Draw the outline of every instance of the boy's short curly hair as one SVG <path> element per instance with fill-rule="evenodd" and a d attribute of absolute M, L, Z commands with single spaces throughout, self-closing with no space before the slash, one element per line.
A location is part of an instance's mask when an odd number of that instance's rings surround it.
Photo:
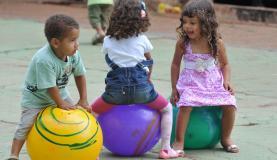
<path fill-rule="evenodd" d="M 48 42 L 50 42 L 52 38 L 56 38 L 60 40 L 64 38 L 67 34 L 70 31 L 74 28 L 75 29 L 79 29 L 79 25 L 78 22 L 71 17 L 66 15 L 61 14 L 57 14 L 48 18 L 46 21 L 44 30 L 46 38 L 47 38 Z"/>
<path fill-rule="evenodd" d="M 106 36 L 107 35 L 118 40 L 120 39 L 127 38 L 131 37 L 135 35 L 138 36 L 138 34 L 142 33 L 147 31 L 150 24 L 148 14 L 147 14 L 145 5 L 143 1 L 144 0 L 116 0 L 115 2 L 114 9 L 111 16 L 109 25 Z M 146 14 L 142 16 L 142 11 Z"/>

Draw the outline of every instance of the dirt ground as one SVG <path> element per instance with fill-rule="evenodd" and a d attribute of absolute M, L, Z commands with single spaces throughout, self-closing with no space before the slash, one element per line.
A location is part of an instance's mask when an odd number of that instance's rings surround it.
<path fill-rule="evenodd" d="M 43 22 L 51 15 L 55 13 L 63 13 L 72 16 L 77 19 L 81 26 L 86 28 L 90 27 L 87 15 L 87 9 L 85 5 L 79 4 L 70 5 L 48 4 L 43 4 L 32 2 L 32 0 L 0 0 L 0 18 L 11 19 L 28 19 Z M 227 20 L 221 20 L 219 29 L 227 45 L 240 47 L 260 49 L 273 50 L 277 50 L 277 27 L 273 25 L 267 24 L 248 22 L 231 22 Z M 165 38 L 176 38 L 175 28 L 179 25 L 179 15 L 158 15 L 157 13 L 151 12 L 151 26 L 148 32 L 154 33 Z M 217 13 L 219 17 L 221 13 Z"/>

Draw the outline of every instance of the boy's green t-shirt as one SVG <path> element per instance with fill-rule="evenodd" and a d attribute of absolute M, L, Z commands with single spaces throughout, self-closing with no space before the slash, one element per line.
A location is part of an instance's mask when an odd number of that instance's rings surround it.
<path fill-rule="evenodd" d="M 88 0 L 87 3 L 88 7 L 89 5 L 98 4 L 113 4 L 113 0 Z"/>
<path fill-rule="evenodd" d="M 68 83 L 70 75 L 79 76 L 84 75 L 86 71 L 79 53 L 77 52 L 72 56 L 68 56 L 66 62 L 61 60 L 57 58 L 49 44 L 44 46 L 44 47 L 37 51 L 33 57 L 28 69 L 23 89 L 21 104 L 22 107 L 31 108 L 40 108 L 45 107 L 51 105 L 56 105 L 48 93 L 47 89 L 57 86 L 60 92 L 60 96 L 64 99 L 68 97 L 69 94 L 66 88 Z"/>

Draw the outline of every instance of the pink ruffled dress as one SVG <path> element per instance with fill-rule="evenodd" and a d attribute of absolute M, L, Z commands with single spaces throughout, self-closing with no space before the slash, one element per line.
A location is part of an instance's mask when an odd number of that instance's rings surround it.
<path fill-rule="evenodd" d="M 192 51 L 190 43 L 187 43 L 184 56 L 183 57 L 184 64 L 184 68 L 180 74 L 177 84 L 177 88 L 180 98 L 177 104 L 178 107 L 182 106 L 183 107 L 191 107 L 214 106 L 220 106 L 227 105 L 236 106 L 236 100 L 234 96 L 230 94 L 227 90 L 224 89 L 223 84 L 223 76 L 221 71 L 211 54 L 206 54 L 192 53 Z"/>

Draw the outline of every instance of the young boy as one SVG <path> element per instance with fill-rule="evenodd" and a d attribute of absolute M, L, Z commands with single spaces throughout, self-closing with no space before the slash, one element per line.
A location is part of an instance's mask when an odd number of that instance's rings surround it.
<path fill-rule="evenodd" d="M 22 108 L 21 119 L 17 127 L 12 144 L 11 155 L 8 160 L 18 160 L 19 153 L 32 126 L 36 118 L 36 115 L 44 108 L 51 105 L 55 105 L 60 108 L 67 110 L 73 109 L 77 106 L 80 106 L 90 111 L 87 100 L 86 82 L 85 75 L 85 69 L 78 51 L 79 24 L 71 17 L 64 15 L 54 15 L 47 19 L 45 26 L 45 35 L 48 41 L 46 45 L 37 51 L 33 57 L 28 69 L 24 85 L 21 104 Z M 71 74 L 74 75 L 80 98 L 77 104 L 74 104 L 66 88 Z"/>
<path fill-rule="evenodd" d="M 97 45 L 98 43 L 102 43 L 105 35 L 106 30 L 108 27 L 109 18 L 113 8 L 113 0 L 88 0 L 87 3 L 88 9 L 88 13 L 89 19 L 91 26 L 95 29 L 97 33 L 96 34 L 93 38 L 92 41 L 92 45 Z"/>

